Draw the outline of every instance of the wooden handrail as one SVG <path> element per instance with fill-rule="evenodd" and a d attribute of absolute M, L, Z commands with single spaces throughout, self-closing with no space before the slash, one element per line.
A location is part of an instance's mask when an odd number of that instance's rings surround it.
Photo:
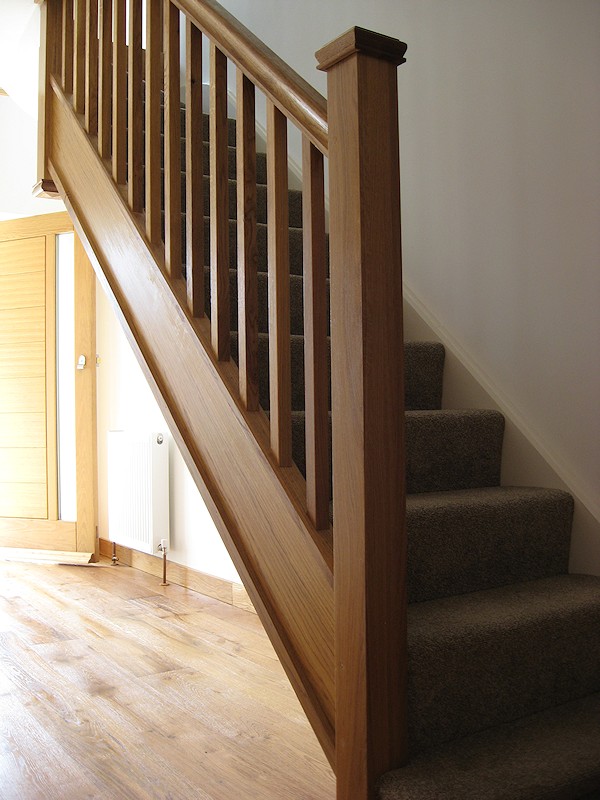
<path fill-rule="evenodd" d="M 319 93 L 252 33 L 214 0 L 172 0 L 219 48 L 274 104 L 284 115 L 300 128 L 323 154 L 327 155 L 328 149 L 327 107 L 325 98 Z"/>
<path fill-rule="evenodd" d="M 322 745 L 336 771 L 338 800 L 373 800 L 377 778 L 406 758 L 406 549 L 404 485 L 402 305 L 398 123 L 396 66 L 404 61 L 405 44 L 356 27 L 318 52 L 319 68 L 328 73 L 329 113 L 325 99 L 214 0 L 153 0 L 148 5 L 145 63 L 141 48 L 141 0 L 46 0 L 44 8 L 50 56 L 43 60 L 42 174 L 53 177 L 99 272 L 112 291 L 190 469 L 209 506 Z M 305 481 L 296 466 L 298 384 L 292 381 L 291 317 L 287 121 L 299 128 L 303 145 L 303 290 Z M 267 96 L 267 253 L 269 417 L 260 409 L 259 372 L 259 284 L 257 201 L 255 87 Z M 209 173 L 210 259 L 206 230 L 201 31 L 210 41 Z M 232 160 L 227 90 L 227 60 L 237 65 L 237 197 L 229 197 Z M 232 207 L 237 210 L 238 369 L 231 359 L 232 329 L 230 243 Z M 328 293 L 324 155 L 329 158 L 330 231 L 329 268 L 331 319 L 327 319 Z M 180 11 L 186 16 L 185 111 L 181 108 Z M 329 419 L 332 423 L 334 526 L 330 525 Z M 210 270 L 210 320 L 205 315 L 205 265 Z M 129 44 L 124 28 L 129 6 Z M 186 142 L 182 155 L 182 116 Z"/>

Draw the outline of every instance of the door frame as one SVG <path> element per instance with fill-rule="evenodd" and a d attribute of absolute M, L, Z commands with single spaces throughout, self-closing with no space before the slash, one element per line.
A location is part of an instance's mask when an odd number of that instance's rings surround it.
<path fill-rule="evenodd" d="M 97 560 L 99 554 L 97 532 L 96 381 L 95 324 L 95 279 L 92 267 L 74 230 L 73 224 L 67 212 L 60 212 L 0 222 L 0 242 L 45 236 L 46 264 L 46 428 L 48 516 L 46 520 L 0 517 L 0 546 L 41 549 L 40 543 L 45 537 L 52 546 L 48 549 L 92 553 L 92 560 Z M 76 371 L 75 390 L 75 434 L 77 497 L 76 522 L 59 520 L 58 495 L 57 395 L 56 367 L 56 236 L 65 233 L 75 233 L 75 352 L 86 355 L 86 369 Z"/>

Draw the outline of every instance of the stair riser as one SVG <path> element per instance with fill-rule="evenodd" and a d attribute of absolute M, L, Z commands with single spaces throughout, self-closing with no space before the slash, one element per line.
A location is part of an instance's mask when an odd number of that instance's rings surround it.
<path fill-rule="evenodd" d="M 267 175 L 266 154 L 261 153 L 257 153 L 256 170 L 257 168 L 257 184 L 267 185 Z M 235 147 L 228 147 L 228 178 L 234 181 L 237 177 L 237 172 L 236 151 Z M 203 175 L 210 175 L 210 166 L 209 143 L 203 141 Z M 182 139 L 180 152 L 181 164 L 185 166 L 185 139 Z M 161 136 L 161 167 L 164 167 L 164 141 Z"/>
<path fill-rule="evenodd" d="M 552 597 L 547 597 L 551 610 L 530 614 L 521 609 L 497 628 L 493 623 L 469 626 L 469 619 L 448 619 L 447 627 L 441 630 L 421 625 L 419 617 L 419 603 L 409 608 L 409 740 L 414 751 L 527 716 L 600 690 L 600 595 L 596 581 L 585 603 L 572 604 L 565 598 L 565 606 L 552 608 Z"/>
<path fill-rule="evenodd" d="M 303 275 L 303 253 L 302 232 L 301 228 L 289 228 L 289 262 L 291 275 Z M 258 222 L 257 227 L 257 244 L 258 250 L 257 269 L 262 272 L 267 272 L 268 265 L 267 258 L 267 225 Z M 237 221 L 229 220 L 229 269 L 237 269 Z M 209 264 L 210 254 L 210 223 L 209 218 L 205 217 L 204 231 L 205 251 L 205 264 Z M 185 214 L 182 214 L 181 232 L 182 236 L 182 254 L 185 253 Z M 163 215 L 163 236 L 164 234 L 164 213 Z"/>
<path fill-rule="evenodd" d="M 566 573 L 568 569 L 573 502 L 571 496 L 564 492 L 547 490 L 514 488 L 494 489 L 462 493 L 458 501 L 446 494 L 434 496 L 413 495 L 407 498 L 408 562 L 409 602 L 419 602 L 506 585 L 518 581 L 533 580 Z"/>
<path fill-rule="evenodd" d="M 289 193 L 289 227 L 302 228 L 302 194 L 292 189 Z M 267 187 L 263 185 L 258 185 L 256 201 L 256 219 L 258 223 L 267 224 Z M 237 219 L 237 181 L 229 179 L 228 189 L 229 219 L 233 220 Z M 203 198 L 205 214 L 209 215 L 210 203 L 210 181 L 208 177 L 204 177 L 203 184 Z M 181 178 L 181 198 L 182 208 L 185 209 L 186 197 L 186 174 L 182 171 Z M 164 209 L 164 172 L 161 187 L 161 202 Z"/>
<path fill-rule="evenodd" d="M 304 328 L 303 311 L 303 283 L 302 276 L 292 275 L 290 279 L 290 314 L 291 334 L 302 336 Z M 260 333 L 268 333 L 268 276 L 266 272 L 259 272 L 257 276 L 258 292 L 258 329 Z M 238 330 L 238 275 L 236 270 L 230 269 L 230 329 L 233 333 Z M 210 268 L 205 266 L 205 312 L 210 316 Z"/>
<path fill-rule="evenodd" d="M 449 418 L 442 413 L 432 415 L 425 412 L 407 412 L 406 419 L 406 489 L 408 493 L 445 491 L 499 485 L 500 467 L 504 421 L 502 416 L 493 412 L 463 412 Z M 293 458 L 301 471 L 305 475 L 305 430 L 303 414 L 297 412 L 292 419 Z M 422 457 L 424 450 L 431 454 L 431 460 Z"/>

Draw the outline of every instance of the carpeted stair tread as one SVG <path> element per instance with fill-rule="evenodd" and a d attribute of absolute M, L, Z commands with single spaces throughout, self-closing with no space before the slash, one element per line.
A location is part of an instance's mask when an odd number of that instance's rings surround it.
<path fill-rule="evenodd" d="M 409 738 L 413 752 L 532 714 L 600 690 L 600 578 L 586 575 L 561 575 L 468 594 L 409 605 Z"/>
<path fill-rule="evenodd" d="M 302 228 L 302 193 L 297 190 L 289 190 L 288 199 L 289 227 Z M 257 223 L 267 224 L 267 186 L 262 184 L 257 184 L 256 211 Z M 229 219 L 237 220 L 237 180 L 229 178 L 228 185 Z M 203 179 L 203 197 L 205 213 L 208 217 L 210 205 L 210 179 L 205 175 Z M 181 172 L 181 196 L 182 208 L 185 208 L 186 194 L 186 172 Z M 163 175 L 163 181 L 161 185 L 163 208 L 164 206 L 164 171 L 161 171 Z"/>
<path fill-rule="evenodd" d="M 303 315 L 303 279 L 301 275 L 290 275 L 290 329 L 292 335 L 303 335 L 304 326 Z M 257 276 L 258 290 L 258 327 L 260 332 L 268 333 L 268 272 L 259 271 Z M 238 274 L 236 269 L 230 269 L 230 331 L 238 331 L 237 310 L 237 286 Z M 205 265 L 205 309 L 210 317 L 210 268 Z M 329 297 L 329 280 L 327 280 L 327 301 Z"/>
<path fill-rule="evenodd" d="M 515 582 L 536 579 L 568 572 L 568 567 L 573 500 L 570 494 L 559 490 L 525 487 L 498 487 L 431 493 L 409 494 L 407 498 L 408 572 L 409 602 L 416 602 L 506 585 Z"/>
<path fill-rule="evenodd" d="M 499 485 L 500 463 L 504 425 L 504 418 L 499 412 L 480 410 L 419 410 L 406 412 L 406 492 L 433 492 Z M 301 472 L 305 475 L 305 428 L 303 411 L 293 411 L 292 416 L 292 445 L 293 457 Z"/>
<path fill-rule="evenodd" d="M 406 368 L 405 373 L 405 392 L 411 403 L 422 403 L 425 408 L 429 398 L 436 393 L 436 383 L 441 385 L 442 375 L 441 369 L 437 374 L 433 371 L 423 373 L 417 368 L 413 368 L 412 352 L 416 350 L 420 352 L 416 361 L 421 362 L 423 357 L 423 342 L 407 342 L 404 347 Z M 292 392 L 291 401 L 293 411 L 301 411 L 304 407 L 304 337 L 300 335 L 291 335 L 290 340 L 292 383 Z M 268 334 L 260 331 L 258 340 L 259 388 L 260 405 L 265 410 L 269 410 L 269 347 Z M 232 359 L 238 364 L 238 334 L 234 331 L 231 336 Z"/>
<path fill-rule="evenodd" d="M 381 778 L 376 797 L 380 800 L 596 800 L 600 795 L 600 692 L 553 708 L 526 718 L 463 738 L 418 755 L 404 768 L 389 773 Z"/>
<path fill-rule="evenodd" d="M 289 262 L 291 275 L 303 275 L 303 270 L 303 233 L 302 228 L 289 227 Z M 267 272 L 267 224 L 257 223 L 257 238 L 258 256 L 257 263 L 259 271 Z M 237 224 L 235 220 L 229 220 L 229 267 L 233 269 L 237 268 Z M 209 217 L 205 216 L 204 225 L 205 263 L 208 263 L 210 251 L 210 222 Z M 185 235 L 186 215 L 182 214 L 181 228 L 183 241 L 185 242 Z M 164 211 L 163 213 L 163 228 L 164 226 Z M 328 253 L 328 246 L 325 252 Z"/>
<path fill-rule="evenodd" d="M 265 153 L 256 153 L 257 184 L 267 185 L 267 165 Z M 237 174 L 236 150 L 235 146 L 228 146 L 228 178 L 232 180 L 236 180 Z M 210 167 L 209 142 L 203 142 L 203 175 L 210 175 Z M 182 169 L 185 164 L 185 138 L 182 138 L 180 154 Z M 164 138 L 161 136 L 161 165 L 164 165 Z"/>
<path fill-rule="evenodd" d="M 404 769 L 383 778 L 378 800 L 584 800 L 600 800 L 600 675 L 600 578 L 567 575 L 573 500 L 568 494 L 554 490 L 499 486 L 504 420 L 500 412 L 481 410 L 441 410 L 445 348 L 436 343 L 412 342 L 404 344 L 406 413 L 409 634 L 409 740 L 413 761 Z M 290 192 L 289 242 L 292 379 L 292 436 L 294 461 L 304 471 L 304 367 L 301 192 Z M 257 210 L 259 362 L 261 406 L 269 413 L 266 155 L 257 155 Z M 237 234 L 235 121 L 228 122 L 229 238 L 232 350 L 237 360 Z M 209 173 L 208 117 L 203 118 L 203 174 Z M 204 216 L 205 263 L 210 255 L 210 224 Z M 210 270 L 205 268 L 205 297 L 210 300 Z M 207 177 L 204 181 L 205 214 L 209 215 Z M 181 227 L 185 242 L 185 212 Z M 594 746 L 585 750 L 591 736 Z"/>

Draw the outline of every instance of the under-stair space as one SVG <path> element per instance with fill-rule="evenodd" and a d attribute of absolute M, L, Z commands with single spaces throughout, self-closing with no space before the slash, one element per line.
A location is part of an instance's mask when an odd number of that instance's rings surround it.
<path fill-rule="evenodd" d="M 442 408 L 445 348 L 437 342 L 388 340 L 382 347 L 389 362 L 404 359 L 406 532 L 407 574 L 398 574 L 395 581 L 408 602 L 406 720 L 397 718 L 398 730 L 407 729 L 405 760 L 364 789 L 338 789 L 338 800 L 571 800 L 600 797 L 600 577 L 567 574 L 574 500 L 565 491 L 500 484 L 505 418 L 495 410 Z M 277 218 L 268 205 L 277 194 L 267 183 L 272 154 L 256 154 L 255 232 L 256 250 L 256 352 L 259 410 L 244 409 L 236 384 L 240 341 L 238 215 L 251 211 L 239 205 L 236 120 L 228 120 L 219 147 L 226 166 L 227 218 L 218 229 L 207 213 L 212 204 L 210 131 L 218 130 L 205 115 L 201 123 L 202 177 L 195 184 L 203 195 L 204 266 L 191 275 L 190 259 L 184 259 L 190 174 L 186 166 L 186 106 L 176 106 L 162 116 L 178 115 L 181 141 L 170 148 L 179 154 L 182 249 L 182 280 L 178 264 L 166 268 L 159 258 L 163 244 L 148 243 L 144 217 L 124 210 L 123 190 L 109 202 L 120 240 L 128 230 L 135 241 L 127 255 L 129 274 L 139 272 L 140 291 L 109 247 L 106 220 L 96 229 L 96 214 L 80 175 L 69 172 L 61 141 L 52 142 L 48 163 L 105 280 L 123 311 L 147 370 L 200 482 L 209 487 L 217 522 L 326 752 L 340 774 L 348 771 L 337 749 L 354 734 L 341 726 L 334 685 L 346 667 L 334 653 L 334 629 L 346 611 L 339 607 L 334 616 L 332 589 L 339 578 L 330 540 L 336 541 L 336 472 L 328 501 L 330 528 L 311 526 L 303 479 L 314 470 L 314 455 L 307 459 L 307 397 L 305 324 L 306 192 L 287 191 L 285 296 L 289 296 L 289 319 L 274 310 L 272 243 L 267 225 Z M 294 467 L 279 462 L 267 436 L 274 412 L 273 345 L 289 344 L 291 443 Z M 227 316 L 232 362 L 211 350 L 210 335 L 215 329 L 215 285 L 221 291 L 228 280 Z M 51 109 L 57 116 L 56 137 L 64 133 L 82 149 L 82 117 L 74 133 L 66 96 L 55 78 Z M 157 336 L 170 338 L 165 350 L 153 342 L 152 315 L 160 315 L 164 296 L 173 330 L 162 326 Z M 202 281 L 204 316 L 191 314 L 186 304 L 191 279 Z M 228 264 L 215 276 L 215 248 L 210 241 L 216 230 L 228 240 Z M 323 435 L 336 447 L 335 407 L 330 386 Z M 384 698 L 404 681 L 399 671 L 368 689 Z M 323 304 L 328 314 L 334 278 L 333 254 L 330 274 L 328 233 Z M 289 528 L 281 529 L 281 517 L 268 516 L 272 496 L 288 510 Z M 108 161 L 98 159 L 94 174 L 102 181 L 101 197 L 108 197 Z M 231 411 L 231 429 L 219 418 L 211 429 L 218 397 Z M 175 224 L 164 201 L 169 182 L 163 175 L 162 231 Z M 326 357 L 330 376 L 334 320 L 327 323 Z M 258 509 L 243 536 L 240 532 L 254 493 Z M 273 319 L 288 326 L 283 339 L 272 338 Z M 191 25 L 203 26 L 189 10 L 204 3 L 182 3 Z M 353 392 L 349 369 L 348 386 L 333 386 L 333 393 Z M 401 56 L 388 41 L 390 60 L 401 64 Z M 365 723 L 375 729 L 388 725 L 375 716 Z M 378 629 L 377 637 L 396 636 L 389 626 Z M 273 612 L 281 602 L 292 623 Z M 338 263 L 337 291 L 345 292 Z M 253 482 L 273 473 L 269 486 Z M 136 308 L 153 301 L 147 316 Z M 267 531 L 264 542 L 258 542 L 259 528 Z M 207 19 L 218 13 L 210 2 Z M 403 617 L 391 620 L 401 631 Z M 196 390 L 198 408 L 189 406 Z M 225 28 L 233 23 L 224 12 Z"/>

